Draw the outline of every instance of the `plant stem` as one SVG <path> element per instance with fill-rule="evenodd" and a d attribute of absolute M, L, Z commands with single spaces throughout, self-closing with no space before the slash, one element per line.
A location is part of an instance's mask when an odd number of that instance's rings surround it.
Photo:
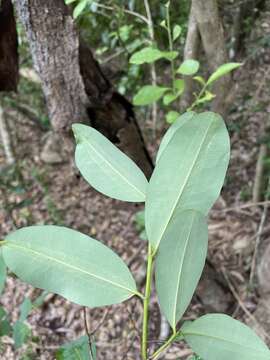
<path fill-rule="evenodd" d="M 168 35 L 169 43 L 169 48 L 172 53 L 173 49 L 173 44 L 171 27 L 170 14 L 170 10 L 169 6 L 170 5 L 166 6 L 166 10 L 167 26 Z M 173 92 L 174 94 L 176 93 L 175 82 L 175 64 L 173 58 L 171 61 L 172 83 Z"/>
<path fill-rule="evenodd" d="M 197 104 L 200 99 L 203 95 L 207 87 L 207 84 L 205 84 L 201 90 L 199 94 L 196 98 L 196 99 L 187 110 L 188 111 L 190 111 L 194 109 L 194 106 L 195 108 Z"/>
<path fill-rule="evenodd" d="M 179 336 L 179 332 L 174 332 L 166 342 L 151 356 L 151 360 L 152 358 L 153 360 L 158 358 L 160 354 L 164 351 L 171 345 L 177 336 Z"/>
<path fill-rule="evenodd" d="M 151 244 L 149 243 L 148 247 L 147 268 L 146 281 L 145 294 L 143 304 L 143 322 L 142 341 L 141 348 L 142 358 L 143 360 L 147 360 L 148 358 L 147 354 L 148 336 L 148 327 L 149 311 L 149 307 L 151 291 L 152 274 L 153 270 L 153 257 Z"/>

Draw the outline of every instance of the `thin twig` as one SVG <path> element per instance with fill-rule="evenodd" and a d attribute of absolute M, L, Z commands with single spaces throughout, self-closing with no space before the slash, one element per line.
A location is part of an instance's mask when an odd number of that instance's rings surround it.
<path fill-rule="evenodd" d="M 235 207 L 227 208 L 220 210 L 213 210 L 214 213 L 222 213 L 231 212 L 236 212 L 243 209 L 248 208 L 262 206 L 266 205 L 270 205 L 270 200 L 266 200 L 268 201 L 262 201 L 254 203 L 250 203 L 242 205 Z"/>
<path fill-rule="evenodd" d="M 148 22 L 147 21 L 148 27 L 149 37 L 150 37 L 152 45 L 154 44 L 155 40 L 154 28 L 151 11 L 150 6 L 148 0 L 144 0 L 144 4 Z M 156 134 L 157 114 L 157 104 L 155 101 L 152 106 L 152 115 L 153 129 L 153 133 L 154 139 Z M 151 71 L 152 85 L 155 86 L 157 85 L 157 77 L 155 63 L 151 63 Z"/>
<path fill-rule="evenodd" d="M 255 241 L 254 253 L 253 254 L 251 266 L 250 277 L 249 282 L 251 286 L 253 283 L 254 278 L 256 269 L 257 257 L 259 247 L 261 240 L 262 234 L 266 219 L 269 205 L 270 204 L 266 203 L 264 205 L 263 211 L 257 233 Z M 270 186 L 270 178 L 269 176 L 266 192 L 266 200 L 270 199 L 269 198 Z"/>
<path fill-rule="evenodd" d="M 144 16 L 139 13 L 126 9 L 122 9 L 123 12 L 130 15 L 134 16 L 140 19 L 146 23 L 147 25 L 148 23 L 148 19 Z M 104 9 L 104 10 L 115 11 L 115 7 L 109 6 L 95 2 L 92 2 L 92 4 L 93 4 L 97 7 Z"/>
<path fill-rule="evenodd" d="M 104 323 L 109 312 L 109 309 L 105 309 L 103 315 L 101 319 L 94 329 L 90 332 L 90 336 L 93 336 L 99 329 L 103 324 Z"/>
<path fill-rule="evenodd" d="M 9 133 L 5 117 L 4 116 L 4 112 L 1 106 L 0 107 L 0 137 L 1 137 L 6 159 L 8 165 L 13 165 L 15 162 L 15 158 Z"/>
<path fill-rule="evenodd" d="M 254 324 L 258 327 L 258 332 L 260 332 L 262 336 L 266 338 L 269 340 L 270 340 L 270 336 L 266 333 L 265 329 L 262 327 L 254 316 L 254 315 L 250 313 L 250 312 L 247 308 L 244 303 L 241 299 L 230 280 L 224 268 L 221 268 L 222 272 L 225 279 L 232 294 L 237 301 L 240 307 L 250 320 L 252 320 Z"/>
<path fill-rule="evenodd" d="M 84 323 L 85 330 L 88 338 L 88 340 L 91 356 L 92 360 L 94 357 L 93 358 L 92 346 L 92 339 L 90 331 L 88 324 L 87 318 L 87 314 L 86 307 L 83 307 Z"/>

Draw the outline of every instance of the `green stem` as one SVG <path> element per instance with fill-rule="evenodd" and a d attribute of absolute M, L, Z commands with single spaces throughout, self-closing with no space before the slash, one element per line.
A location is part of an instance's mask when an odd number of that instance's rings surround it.
<path fill-rule="evenodd" d="M 152 276 L 153 268 L 153 257 L 151 244 L 149 242 L 148 249 L 147 268 L 146 281 L 145 294 L 143 304 L 143 324 L 142 339 L 141 350 L 142 354 L 142 358 L 143 360 L 147 360 L 148 358 L 147 354 L 148 336 L 148 327 L 149 311 L 149 307 L 151 291 Z"/>
<path fill-rule="evenodd" d="M 196 99 L 187 110 L 188 111 L 192 111 L 197 104 L 200 99 L 204 94 L 205 91 L 207 87 L 207 84 L 205 84 L 201 90 L 199 94 L 196 98 Z"/>
<path fill-rule="evenodd" d="M 151 356 L 151 360 L 152 358 L 153 360 L 158 358 L 160 354 L 164 351 L 172 344 L 175 339 L 179 334 L 179 332 L 174 332 L 168 340 Z"/>
<path fill-rule="evenodd" d="M 170 15 L 169 4 L 166 8 L 166 9 L 167 27 L 169 43 L 169 48 L 172 53 L 173 50 L 173 44 L 171 26 Z M 175 82 L 175 64 L 174 60 L 171 60 L 171 64 L 172 80 L 172 85 L 174 95 L 176 93 Z"/>

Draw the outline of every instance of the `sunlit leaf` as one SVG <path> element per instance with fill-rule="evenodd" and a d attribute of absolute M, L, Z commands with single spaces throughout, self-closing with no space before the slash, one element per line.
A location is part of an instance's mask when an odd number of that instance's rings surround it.
<path fill-rule="evenodd" d="M 183 75 L 194 75 L 198 70 L 200 65 L 198 61 L 191 59 L 187 59 L 189 60 L 185 60 L 180 66 L 176 72 Z"/>
<path fill-rule="evenodd" d="M 184 325 L 181 330 L 185 339 L 195 352 L 204 359 L 209 360 L 241 360 L 270 360 L 270 351 L 261 339 L 248 327 L 242 323 L 224 314 L 208 314 L 194 321 Z"/>
<path fill-rule="evenodd" d="M 181 26 L 177 25 L 175 25 L 173 29 L 173 41 L 176 41 L 179 37 L 181 34 L 182 30 Z"/>
<path fill-rule="evenodd" d="M 165 92 L 169 90 L 169 88 L 157 86 L 147 85 L 143 87 L 139 90 L 139 91 L 135 96 L 133 100 L 133 104 L 137 106 L 149 105 L 157 101 L 163 96 Z"/>
<path fill-rule="evenodd" d="M 209 78 L 206 85 L 210 85 L 211 84 L 223 76 L 240 67 L 241 65 L 242 67 L 242 63 L 228 63 L 221 65 Z"/>
<path fill-rule="evenodd" d="M 88 307 L 102 306 L 122 302 L 137 293 L 134 279 L 124 262 L 111 250 L 101 243 L 79 232 L 63 227 L 49 225 L 45 226 L 32 226 L 20 229 L 7 236 L 6 242 L 3 246 L 3 255 L 7 265 L 19 278 L 36 287 L 59 294 L 71 301 Z"/>
<path fill-rule="evenodd" d="M 89 2 L 89 0 L 83 0 L 79 2 L 74 9 L 73 14 L 74 19 L 78 18 L 84 10 L 88 4 Z"/>
<path fill-rule="evenodd" d="M 87 182 L 97 190 L 106 195 L 119 200 L 135 202 L 143 202 L 145 199 L 146 188 L 148 183 L 143 173 L 134 162 L 123 153 L 104 136 L 93 128 L 82 124 L 73 124 L 72 128 L 76 139 L 77 144 L 75 154 L 75 162 L 82 175 Z"/>
<path fill-rule="evenodd" d="M 197 114 L 187 121 L 180 125 L 175 132 L 172 129 L 173 136 L 167 135 L 167 145 L 162 144 L 162 149 L 148 187 L 146 198 L 146 230 L 148 238 L 153 247 L 157 248 L 166 230 L 168 225 L 177 210 L 192 209 L 207 214 L 209 210 L 218 197 L 223 183 L 229 160 L 230 146 L 229 137 L 225 124 L 220 116 L 211 112 L 204 112 L 206 113 Z M 172 126 L 177 127 L 176 122 Z"/>
<path fill-rule="evenodd" d="M 159 301 L 162 312 L 174 330 L 176 330 L 176 325 L 181 318 L 190 302 L 199 280 L 204 266 L 207 252 L 207 243 L 208 237 L 207 224 L 204 216 L 197 211 L 190 210 L 186 211 L 182 211 L 176 214 L 169 224 L 161 240 L 156 261 L 156 287 Z"/>
<path fill-rule="evenodd" d="M 171 111 L 167 113 L 166 116 L 166 122 L 170 124 L 174 123 L 176 120 L 180 115 L 181 114 L 175 111 Z"/>
<path fill-rule="evenodd" d="M 162 51 L 159 50 L 159 49 L 151 47 L 147 47 L 133 54 L 130 59 L 130 63 L 135 64 L 152 63 L 161 58 L 162 56 Z"/>

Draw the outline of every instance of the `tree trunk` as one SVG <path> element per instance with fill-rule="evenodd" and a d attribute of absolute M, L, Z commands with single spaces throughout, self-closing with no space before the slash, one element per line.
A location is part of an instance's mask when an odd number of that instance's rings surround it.
<path fill-rule="evenodd" d="M 190 12 L 188 26 L 188 31 L 185 44 L 184 53 L 184 60 L 193 59 L 198 59 L 200 44 L 200 36 L 199 31 L 194 12 L 194 2 L 192 2 Z M 183 95 L 181 98 L 181 109 L 186 110 L 192 103 L 194 99 L 193 93 L 194 91 L 194 80 L 189 76 L 185 76 L 185 90 Z"/>
<path fill-rule="evenodd" d="M 63 133 L 68 133 L 73 122 L 82 122 L 90 124 L 100 131 L 130 156 L 143 170 L 148 177 L 152 170 L 152 163 L 145 147 L 141 133 L 134 116 L 132 106 L 125 98 L 115 91 L 113 87 L 105 77 L 98 64 L 94 59 L 90 50 L 79 38 L 78 32 L 68 7 L 64 4 L 64 0 L 13 0 L 20 18 L 26 30 L 36 70 L 40 76 L 49 114 L 54 130 Z"/>
<path fill-rule="evenodd" d="M 200 34 L 203 46 L 209 65 L 211 72 L 215 71 L 221 64 L 228 62 L 228 58 L 226 48 L 223 28 L 218 11 L 218 5 L 216 0 L 192 0 L 192 6 Z M 226 110 L 226 97 L 230 88 L 231 76 L 227 75 L 216 82 L 216 83 L 213 89 L 216 96 L 212 106 L 213 110 L 224 115 Z"/>
<path fill-rule="evenodd" d="M 17 87 L 18 79 L 18 65 L 17 36 L 16 27 L 11 0 L 2 0 L 0 3 L 0 91 L 16 91 Z"/>

